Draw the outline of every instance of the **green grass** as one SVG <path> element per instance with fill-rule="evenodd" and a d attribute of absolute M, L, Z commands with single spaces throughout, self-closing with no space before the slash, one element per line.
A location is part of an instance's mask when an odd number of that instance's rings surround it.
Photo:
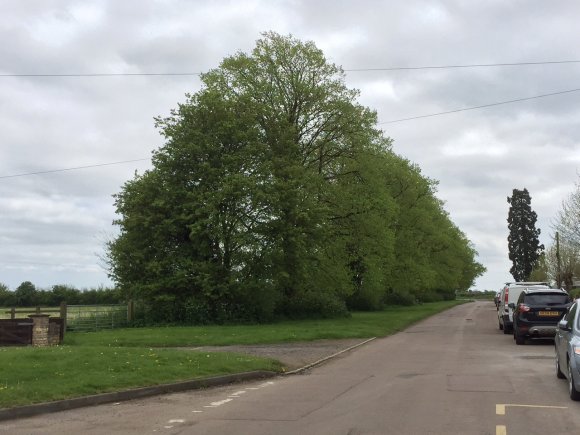
<path fill-rule="evenodd" d="M 265 370 L 282 371 L 281 365 L 275 361 L 231 353 L 214 353 L 165 349 L 171 347 L 185 347 L 209 345 L 260 344 L 326 339 L 361 338 L 389 335 L 433 314 L 464 302 L 462 301 L 432 303 L 410 307 L 393 307 L 380 312 L 355 313 L 349 318 L 319 320 L 291 321 L 259 325 L 135 328 L 85 333 L 76 332 L 65 334 L 65 345 L 51 348 L 0 348 L 0 407 L 9 407 L 164 383 L 253 370 Z"/>
<path fill-rule="evenodd" d="M 407 307 L 394 307 L 378 312 L 354 312 L 350 318 L 315 320 L 289 321 L 270 324 L 254 325 L 206 326 L 140 328 L 132 328 L 102 331 L 91 333 L 67 333 L 64 343 L 77 346 L 124 346 L 179 347 L 212 345 L 263 344 L 326 339 L 361 338 L 388 335 L 400 330 L 413 323 L 448 308 L 463 303 L 459 301 L 447 301 Z"/>
<path fill-rule="evenodd" d="M 8 407 L 121 390 L 133 387 L 147 386 L 224 374 L 257 370 L 266 370 L 277 371 L 281 370 L 280 364 L 272 360 L 256 358 L 251 356 L 229 353 L 186 352 L 178 350 L 143 348 L 89 347 L 58 346 L 47 348 L 0 348 L 0 407 Z"/>

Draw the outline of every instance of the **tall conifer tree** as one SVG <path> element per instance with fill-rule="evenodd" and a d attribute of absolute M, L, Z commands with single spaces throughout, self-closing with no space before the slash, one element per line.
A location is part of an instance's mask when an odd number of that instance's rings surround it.
<path fill-rule="evenodd" d="M 514 189 L 511 197 L 507 197 L 507 201 L 510 205 L 507 222 L 509 230 L 508 240 L 509 258 L 512 262 L 512 266 L 510 272 L 516 281 L 526 281 L 529 277 L 535 264 L 544 248 L 539 242 L 540 229 L 536 227 L 537 215 L 531 208 L 531 198 L 527 189 L 522 190 Z"/>

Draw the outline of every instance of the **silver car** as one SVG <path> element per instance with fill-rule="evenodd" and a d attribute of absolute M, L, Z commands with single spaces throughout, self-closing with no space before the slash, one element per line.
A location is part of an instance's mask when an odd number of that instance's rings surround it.
<path fill-rule="evenodd" d="M 571 399 L 576 401 L 580 400 L 580 324 L 578 302 L 574 302 L 565 315 L 559 322 L 556 329 L 555 342 L 555 366 L 556 376 L 561 379 L 567 379 L 569 387 L 569 394 Z"/>

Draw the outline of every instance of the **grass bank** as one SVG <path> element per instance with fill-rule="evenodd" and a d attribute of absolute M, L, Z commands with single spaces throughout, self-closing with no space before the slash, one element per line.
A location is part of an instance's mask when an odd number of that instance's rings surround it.
<path fill-rule="evenodd" d="M 64 346 L 45 348 L 0 348 L 0 404 L 2 408 L 120 390 L 130 388 L 253 370 L 282 370 L 277 361 L 230 353 L 185 352 L 166 348 L 211 345 L 255 344 L 277 343 L 323 339 L 360 338 L 389 335 L 431 315 L 461 303 L 457 301 L 432 303 L 410 307 L 394 307 L 381 312 L 353 313 L 351 318 L 281 322 L 273 324 L 255 325 L 141 328 L 125 329 L 87 333 L 67 333 Z"/>
<path fill-rule="evenodd" d="M 262 344 L 278 343 L 324 339 L 363 338 L 385 336 L 401 330 L 409 325 L 446 309 L 465 302 L 466 301 L 444 301 L 408 307 L 392 307 L 380 312 L 355 312 L 348 318 L 278 322 L 273 324 L 249 325 L 167 327 L 122 329 L 85 333 L 68 333 L 64 343 L 76 346 L 112 346 L 135 347 L 143 346 L 158 347 L 186 347 L 211 345 Z"/>
<path fill-rule="evenodd" d="M 276 361 L 238 354 L 221 353 L 184 352 L 179 350 L 143 348 L 57 346 L 49 348 L 0 348 L 0 408 L 50 401 L 114 391 L 136 387 L 147 386 L 219 375 L 257 370 L 280 371 L 282 366 Z"/>

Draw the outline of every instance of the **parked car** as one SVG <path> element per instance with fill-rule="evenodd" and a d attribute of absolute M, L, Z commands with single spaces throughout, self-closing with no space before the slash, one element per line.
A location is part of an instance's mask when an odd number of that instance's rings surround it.
<path fill-rule="evenodd" d="M 567 292 L 562 289 L 549 289 L 525 288 L 520 294 L 516 303 L 510 303 L 509 306 L 513 311 L 513 333 L 516 344 L 521 345 L 525 344 L 525 339 L 538 338 L 551 338 L 555 336 L 557 325 L 567 311 L 571 301 Z"/>
<path fill-rule="evenodd" d="M 555 339 L 555 372 L 557 377 L 561 379 L 567 379 L 570 398 L 576 401 L 580 400 L 580 324 L 578 302 L 575 302 L 570 308 L 561 321 L 557 324 Z"/>
<path fill-rule="evenodd" d="M 510 282 L 505 284 L 501 290 L 498 311 L 497 310 L 499 329 L 503 330 L 504 334 L 509 334 L 513 332 L 513 308 L 510 308 L 509 303 L 515 304 L 523 290 L 528 289 L 550 289 L 549 283 L 544 282 Z"/>
<path fill-rule="evenodd" d="M 501 290 L 497 292 L 496 293 L 494 298 L 494 302 L 496 306 L 496 310 L 499 310 L 500 303 L 501 297 Z"/>

